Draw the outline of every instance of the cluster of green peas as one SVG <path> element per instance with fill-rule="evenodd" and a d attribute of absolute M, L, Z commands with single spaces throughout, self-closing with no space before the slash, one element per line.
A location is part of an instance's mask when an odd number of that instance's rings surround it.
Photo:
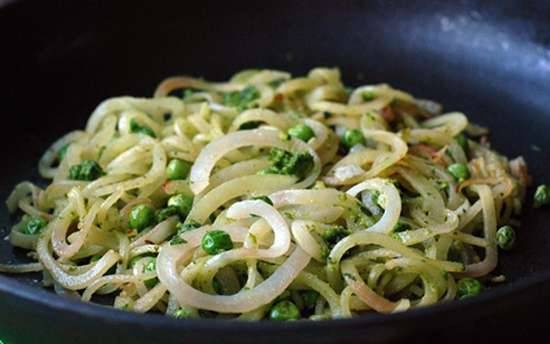
<path fill-rule="evenodd" d="M 347 129 L 344 133 L 341 138 L 341 142 L 345 147 L 350 148 L 354 146 L 360 144 L 364 144 L 365 140 L 363 135 L 359 129 Z M 289 136 L 299 139 L 307 143 L 311 138 L 315 137 L 315 134 L 311 127 L 310 127 L 305 124 L 299 124 L 290 128 L 287 132 Z"/>

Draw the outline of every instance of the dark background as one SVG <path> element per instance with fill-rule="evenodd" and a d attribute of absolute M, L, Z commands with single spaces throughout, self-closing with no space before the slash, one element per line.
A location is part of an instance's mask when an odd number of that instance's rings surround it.
<path fill-rule="evenodd" d="M 443 103 L 447 110 L 462 110 L 471 119 L 492 129 L 491 140 L 495 148 L 510 156 L 525 155 L 535 182 L 549 181 L 550 153 L 550 1 L 235 1 L 231 2 L 193 1 L 45 1 L 0 1 L 0 117 L 4 134 L 0 136 L 0 153 L 3 159 L 0 186 L 0 199 L 5 199 L 15 183 L 27 178 L 34 179 L 37 160 L 50 143 L 68 130 L 83 127 L 88 116 L 102 99 L 120 95 L 150 96 L 159 80 L 171 75 L 188 74 L 221 81 L 240 69 L 255 67 L 282 69 L 300 75 L 317 66 L 340 66 L 345 82 L 354 85 L 382 82 Z M 157 317 L 139 317 L 66 301 L 0 276 L 0 332 L 14 343 L 35 343 L 39 340 L 58 343 L 141 342 L 219 342 L 281 342 L 285 340 L 322 343 L 360 339 L 365 342 L 408 340 L 482 341 L 491 338 L 524 338 L 544 333 L 543 310 L 549 306 L 550 239 L 547 210 L 534 211 L 528 201 L 516 250 L 501 255 L 501 269 L 512 281 L 473 300 L 382 318 L 375 315 L 349 321 L 308 324 L 177 323 Z M 0 240 L 0 259 L 13 260 L 13 252 L 8 243 Z M 4 208 L 0 212 L 1 237 L 5 236 L 10 220 Z M 18 279 L 32 285 L 35 277 Z"/>

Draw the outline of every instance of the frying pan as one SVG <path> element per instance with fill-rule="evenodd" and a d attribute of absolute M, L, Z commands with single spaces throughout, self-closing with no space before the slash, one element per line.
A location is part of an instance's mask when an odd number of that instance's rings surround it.
<path fill-rule="evenodd" d="M 550 181 L 547 171 L 550 166 L 550 3 L 546 1 L 320 1 L 226 2 L 47 1 L 0 1 L 0 30 L 1 158 L 0 199 L 5 199 L 15 183 L 24 179 L 38 180 L 35 166 L 39 157 L 53 140 L 70 129 L 83 127 L 87 117 L 102 99 L 117 95 L 149 96 L 160 79 L 174 74 L 189 74 L 213 80 L 224 80 L 242 68 L 263 67 L 287 70 L 298 76 L 315 66 L 340 66 L 345 82 L 354 85 L 382 82 L 443 103 L 447 110 L 461 110 L 476 122 L 490 127 L 493 147 L 509 156 L 525 155 L 535 183 Z M 500 254 L 500 270 L 509 280 L 475 298 L 392 315 L 367 314 L 353 319 L 315 322 L 257 323 L 211 320 L 178 321 L 158 315 L 139 315 L 72 300 L 41 289 L 37 276 L 0 276 L 0 338 L 9 343 L 204 343 L 314 343 L 361 342 L 365 343 L 486 341 L 544 335 L 545 323 L 541 310 L 550 305 L 550 234 L 547 227 L 550 216 L 546 210 L 534 210 L 527 200 L 515 251 Z M 12 249 L 8 242 L 0 239 L 0 260 L 17 261 L 25 259 L 24 252 Z M 0 211 L 1 238 L 5 237 L 12 220 L 3 206 Z"/>

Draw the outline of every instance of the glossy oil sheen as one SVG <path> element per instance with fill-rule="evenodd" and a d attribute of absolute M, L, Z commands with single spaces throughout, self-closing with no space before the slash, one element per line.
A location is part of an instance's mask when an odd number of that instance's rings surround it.
<path fill-rule="evenodd" d="M 443 103 L 446 109 L 462 111 L 475 121 L 492 129 L 491 141 L 494 148 L 509 156 L 524 155 L 536 183 L 550 182 L 550 50 L 550 5 L 545 1 L 334 1 L 212 2 L 152 1 L 145 3 L 130 1 L 0 1 L 0 112 L 2 121 L 0 199 L 5 199 L 15 183 L 28 178 L 36 180 L 36 162 L 49 143 L 70 129 L 82 128 L 92 109 L 105 98 L 120 95 L 150 96 L 160 79 L 174 74 L 189 74 L 222 81 L 240 69 L 254 67 L 284 69 L 299 75 L 316 66 L 340 66 L 345 82 L 354 85 L 382 82 Z M 42 290 L 36 281 L 39 276 L 0 277 L 0 338 L 9 343 L 149 343 L 344 343 L 359 340 L 363 343 L 437 341 L 450 342 L 521 338 L 542 329 L 545 322 L 536 310 L 550 306 L 550 243 L 548 210 L 533 210 L 528 199 L 515 251 L 501 254 L 501 270 L 511 281 L 477 298 L 391 316 L 368 315 L 354 319 L 327 322 L 241 323 L 222 321 L 177 321 L 154 315 L 141 316 L 72 301 Z M 13 250 L 7 241 L 0 240 L 0 260 L 24 260 L 24 252 Z M 3 239 L 12 220 L 2 206 L 0 210 L 0 234 Z"/>

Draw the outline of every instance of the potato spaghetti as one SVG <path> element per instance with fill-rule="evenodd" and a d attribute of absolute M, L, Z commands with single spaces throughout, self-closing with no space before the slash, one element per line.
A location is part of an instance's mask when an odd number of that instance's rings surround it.
<path fill-rule="evenodd" d="M 116 308 L 139 312 L 161 312 L 177 318 L 221 317 L 225 318 L 286 320 L 348 317 L 368 311 L 390 313 L 480 294 L 484 285 L 504 278 L 491 274 L 497 265 L 498 250 L 512 247 L 528 179 L 527 168 L 522 157 L 510 160 L 490 149 L 486 129 L 469 123 L 466 116 L 460 112 L 443 113 L 440 105 L 382 84 L 348 88 L 342 83 L 338 69 L 315 68 L 306 76 L 293 78 L 289 73 L 271 70 L 245 70 L 234 75 L 229 82 L 216 83 L 188 77 L 172 77 L 161 82 L 152 98 L 115 97 L 102 102 L 91 115 L 84 130 L 72 131 L 53 144 L 39 160 L 39 174 L 50 181 L 44 188 L 26 181 L 17 185 L 7 201 L 9 211 L 23 215 L 8 235 L 13 246 L 29 250 L 36 263 L 0 265 L 0 271 L 7 273 L 43 272 L 43 285 L 90 302 L 95 294 L 112 294 Z"/>

